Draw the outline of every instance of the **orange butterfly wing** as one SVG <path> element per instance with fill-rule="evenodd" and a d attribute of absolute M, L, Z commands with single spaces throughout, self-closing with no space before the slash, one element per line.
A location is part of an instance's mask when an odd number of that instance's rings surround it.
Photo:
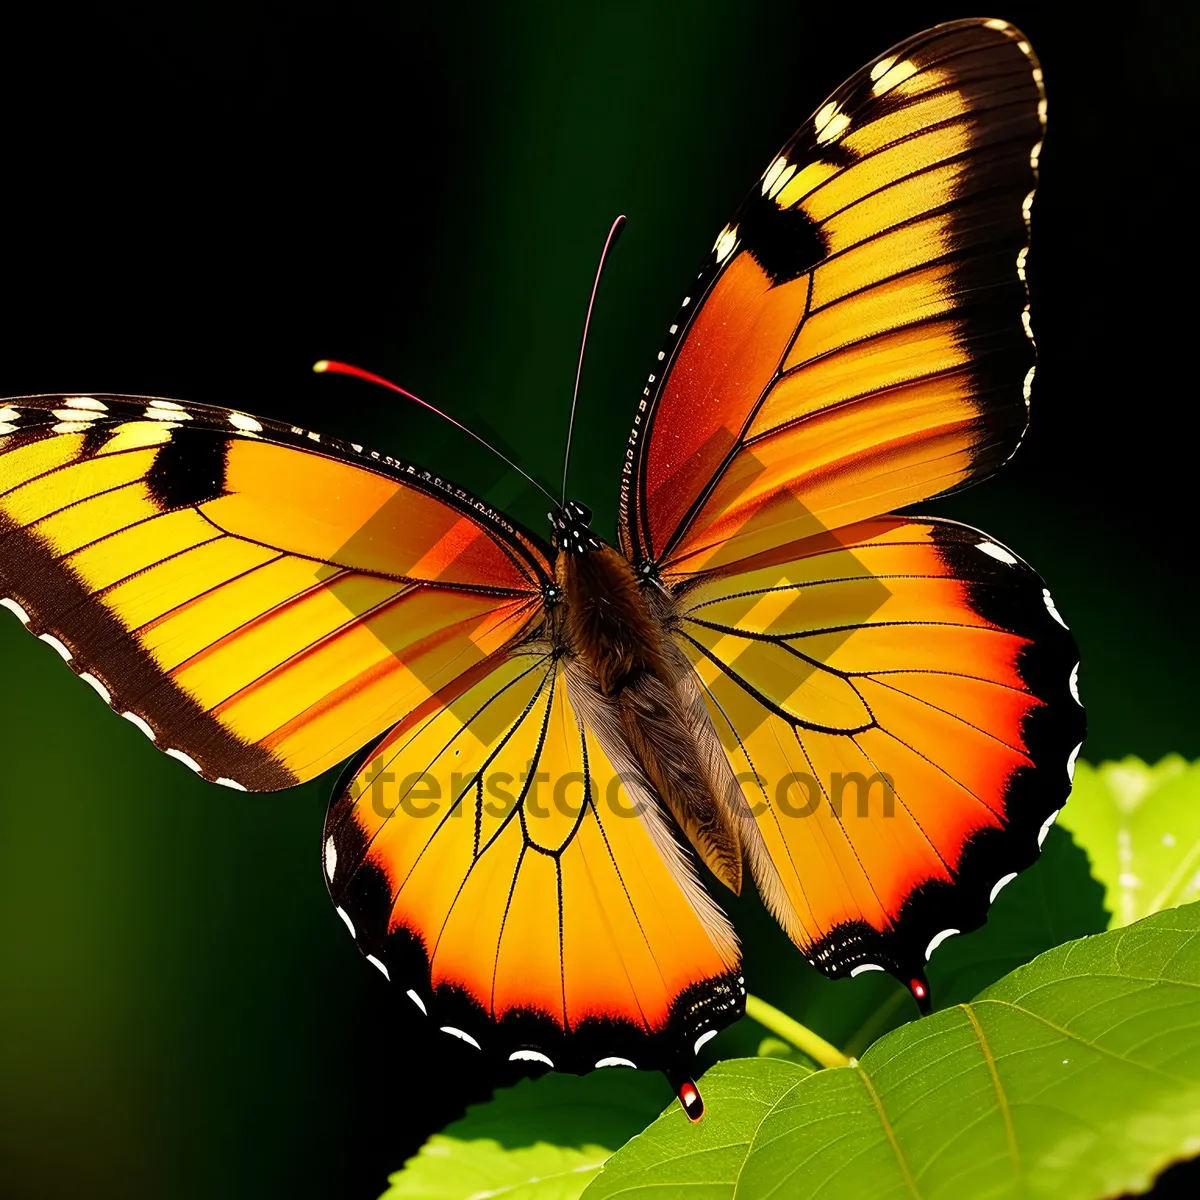
<path fill-rule="evenodd" d="M 752 862 L 763 899 L 807 956 L 834 977 L 885 968 L 922 994 L 924 963 L 944 937 L 982 925 L 994 896 L 1036 857 L 1049 825 L 1067 798 L 1085 726 L 1077 689 L 1078 651 L 1040 578 L 1011 552 L 975 530 L 951 522 L 890 517 L 873 520 L 751 560 L 735 573 L 707 575 L 682 592 L 679 631 L 702 682 L 711 716 L 741 780 L 770 862 Z"/>
<path fill-rule="evenodd" d="M 467 494 L 428 473 L 332 439 L 225 410 L 158 400 L 99 395 L 34 397 L 0 402 L 0 601 L 60 653 L 101 696 L 164 749 L 209 779 L 254 792 L 288 787 L 336 764 L 541 620 L 543 587 L 550 581 L 549 548 Z"/>
<path fill-rule="evenodd" d="M 617 773 L 572 703 L 566 669 L 548 645 L 534 642 L 508 656 L 453 701 L 416 712 L 363 757 L 326 820 L 324 865 L 331 895 L 365 955 L 447 1034 L 500 1059 L 580 1073 L 604 1066 L 633 1066 L 689 1074 L 698 1044 L 741 1014 L 745 1000 L 736 941 L 724 917 L 701 889 L 653 796 Z"/>
<path fill-rule="evenodd" d="M 621 497 L 621 543 L 628 556 L 678 575 L 726 565 L 753 553 L 929 498 L 987 474 L 1012 455 L 1026 425 L 1032 363 L 1023 280 L 1029 210 L 1046 111 L 1040 69 L 1024 36 L 1001 21 L 962 21 L 931 29 L 890 50 L 841 86 L 776 157 L 714 245 L 649 379 L 628 448 Z"/>

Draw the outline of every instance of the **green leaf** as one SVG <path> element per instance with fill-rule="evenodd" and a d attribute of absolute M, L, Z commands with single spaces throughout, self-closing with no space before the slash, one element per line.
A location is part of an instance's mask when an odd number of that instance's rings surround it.
<path fill-rule="evenodd" d="M 383 1200 L 465 1200 L 469 1197 L 498 1195 L 508 1200 L 575 1200 L 611 1154 L 659 1114 L 671 1096 L 659 1075 L 610 1068 L 582 1078 L 553 1073 L 497 1092 L 492 1101 L 469 1108 L 465 1116 L 428 1140 L 415 1157 L 391 1177 Z"/>
<path fill-rule="evenodd" d="M 1046 1198 L 1082 1200 L 1146 1190 L 1163 1166 L 1200 1149 L 1200 907 L 1192 905 L 1056 948 L 1000 980 L 972 1002 L 909 1024 L 876 1042 L 856 1066 L 811 1072 L 786 1061 L 764 1058 L 719 1064 L 702 1080 L 709 1113 L 699 1127 L 690 1127 L 670 1111 L 613 1157 L 585 1194 L 586 1200 L 669 1196 L 683 1200 L 726 1200 L 733 1197 L 840 1198 Z"/>
<path fill-rule="evenodd" d="M 831 1072 L 813 1072 L 812 1067 L 778 1058 L 766 1057 L 720 1062 L 704 1075 L 701 1087 L 707 1113 L 698 1124 L 690 1124 L 679 1106 L 665 1112 L 657 1121 L 609 1159 L 600 1175 L 585 1191 L 586 1200 L 602 1200 L 607 1197 L 718 1200 L 735 1195 L 754 1135 L 778 1101 L 804 1079 Z"/>
<path fill-rule="evenodd" d="M 1072 796 L 1059 821 L 1090 856 L 1094 875 L 1104 884 L 1112 927 L 1121 927 L 1152 913 L 1200 898 L 1200 763 L 1190 764 L 1179 755 L 1172 755 L 1151 766 L 1134 757 L 1094 767 L 1082 762 L 1077 765 Z"/>

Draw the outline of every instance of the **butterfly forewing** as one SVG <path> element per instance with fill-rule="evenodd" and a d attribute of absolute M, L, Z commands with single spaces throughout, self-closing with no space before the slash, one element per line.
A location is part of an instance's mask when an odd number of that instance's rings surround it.
<path fill-rule="evenodd" d="M 98 395 L 23 398 L 4 402 L 0 441 L 0 595 L 29 628 L 51 644 L 111 705 L 167 751 L 210 779 L 252 791 L 289 787 L 335 765 L 540 619 L 549 550 L 472 497 L 429 474 L 330 439 L 223 410 L 159 400 Z"/>
<path fill-rule="evenodd" d="M 1025 427 L 1032 358 L 1023 276 L 1030 204 L 1045 116 L 1041 71 L 1024 36 L 1002 21 L 970 21 L 937 27 L 895 47 L 843 84 L 769 164 L 758 184 L 718 238 L 649 379 L 628 450 L 622 492 L 621 543 L 632 559 L 655 561 L 668 576 L 701 571 L 939 494 L 988 473 L 1012 454 Z"/>

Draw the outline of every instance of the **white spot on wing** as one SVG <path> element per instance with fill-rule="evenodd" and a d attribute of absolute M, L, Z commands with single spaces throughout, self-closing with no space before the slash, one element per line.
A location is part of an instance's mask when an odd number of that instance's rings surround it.
<path fill-rule="evenodd" d="M 59 434 L 67 434 L 83 432 L 91 428 L 89 420 L 69 420 L 67 421 L 60 421 L 52 427 L 52 432 Z"/>
<path fill-rule="evenodd" d="M 513 1052 L 509 1057 L 509 1061 L 525 1061 L 542 1063 L 553 1070 L 554 1065 L 553 1061 L 547 1056 L 540 1051 L 529 1049 L 522 1049 Z"/>
<path fill-rule="evenodd" d="M 406 994 L 420 1010 L 422 1013 L 427 1015 L 427 1009 L 420 995 L 412 989 L 408 989 Z"/>
<path fill-rule="evenodd" d="M 707 1031 L 699 1036 L 694 1043 L 693 1053 L 698 1055 L 702 1047 L 717 1036 L 717 1030 L 713 1029 Z"/>
<path fill-rule="evenodd" d="M 64 397 L 64 404 L 70 408 L 88 410 L 101 413 L 109 411 L 103 402 L 89 396 Z"/>
<path fill-rule="evenodd" d="M 1050 592 L 1048 588 L 1043 588 L 1043 599 L 1047 609 L 1051 616 L 1064 628 L 1068 627 L 1055 605 Z"/>
<path fill-rule="evenodd" d="M 241 431 L 257 433 L 262 432 L 263 426 L 255 418 L 236 412 L 229 413 L 229 423 L 235 428 Z"/>
<path fill-rule="evenodd" d="M 92 687 L 107 705 L 111 703 L 111 696 L 108 690 L 101 681 L 89 673 L 81 673 L 79 678 Z"/>
<path fill-rule="evenodd" d="M 70 662 L 72 658 L 72 654 L 62 642 L 57 638 L 50 634 L 41 634 L 40 639 L 55 650 L 65 662 Z"/>
<path fill-rule="evenodd" d="M 936 949 L 947 939 L 960 933 L 961 931 L 955 928 L 950 928 L 940 932 L 931 939 L 925 951 L 925 958 L 928 962 Z"/>
<path fill-rule="evenodd" d="M 817 143 L 823 145 L 833 141 L 843 133 L 850 125 L 851 121 L 849 116 L 840 111 L 836 102 L 829 102 L 819 110 L 814 121 Z"/>
<path fill-rule="evenodd" d="M 993 887 L 989 895 L 989 904 L 994 903 L 1001 890 L 1005 887 L 1017 877 L 1018 872 L 1012 872 L 1005 875 L 998 880 Z"/>
<path fill-rule="evenodd" d="M 767 195 L 778 178 L 788 164 L 786 158 L 780 156 L 768 167 L 762 179 L 762 195 Z"/>
<path fill-rule="evenodd" d="M 331 836 L 327 838 L 325 846 L 324 860 L 327 879 L 332 882 L 335 875 L 338 857 L 334 838 Z"/>
<path fill-rule="evenodd" d="M 880 60 L 873 65 L 870 71 L 870 77 L 873 81 L 877 81 L 888 72 L 895 62 L 895 56 L 889 56 Z"/>
<path fill-rule="evenodd" d="M 390 982 L 390 974 L 385 964 L 374 955 L 367 955 L 366 960 L 371 963 L 383 974 L 386 979 Z"/>
<path fill-rule="evenodd" d="M 156 735 L 154 731 L 145 720 L 135 713 L 127 711 L 121 714 L 123 718 L 130 722 L 144 734 L 151 742 L 156 742 Z"/>
<path fill-rule="evenodd" d="M 191 420 L 191 415 L 184 410 L 182 406 L 170 401 L 151 401 L 145 411 L 145 417 L 160 421 L 176 421 Z"/>
<path fill-rule="evenodd" d="M 737 226 L 731 227 L 727 225 L 720 233 L 714 245 L 714 251 L 717 263 L 723 263 L 732 253 L 737 243 Z M 661 352 L 659 358 L 664 357 Z"/>
<path fill-rule="evenodd" d="M 1077 760 L 1082 748 L 1082 742 L 1073 749 L 1069 757 L 1067 763 L 1067 772 L 1069 781 L 1073 783 L 1075 768 Z"/>
<path fill-rule="evenodd" d="M 1033 380 L 1035 375 L 1036 366 L 1031 366 L 1025 376 L 1023 383 L 1023 395 L 1026 405 L 1030 404 Z"/>
<path fill-rule="evenodd" d="M 469 1034 L 455 1027 L 447 1026 L 442 1026 L 441 1031 L 447 1034 L 463 1041 L 475 1048 L 481 1050 L 482 1048 L 478 1042 Z"/>
<path fill-rule="evenodd" d="M 0 422 L 0 436 L 5 436 L 14 433 L 18 431 L 17 426 L 9 423 Z"/>
<path fill-rule="evenodd" d="M 184 752 L 174 748 L 169 748 L 164 752 L 169 756 L 175 758 L 197 774 L 201 774 L 201 767 L 193 758 Z"/>
<path fill-rule="evenodd" d="M 879 96 L 889 91 L 917 73 L 917 68 L 910 60 L 902 60 L 889 68 L 886 72 L 876 77 L 875 70 L 871 72 L 873 81 L 872 91 L 874 95 Z M 883 60 L 883 62 L 894 62 L 894 60 Z M 882 62 L 876 66 L 882 66 Z"/>
<path fill-rule="evenodd" d="M 636 1064 L 626 1058 L 615 1056 L 600 1059 L 595 1065 L 595 1069 L 599 1069 L 613 1067 L 623 1067 L 637 1069 Z"/>
<path fill-rule="evenodd" d="M 999 19 L 988 19 L 984 24 L 986 28 L 999 31 L 1004 31 L 1010 27 L 1006 21 Z"/>
<path fill-rule="evenodd" d="M 1077 663 L 1072 670 L 1068 682 L 1069 689 L 1076 703 L 1082 705 L 1078 688 L 1078 681 L 1079 663 Z"/>
<path fill-rule="evenodd" d="M 6 406 L 0 409 L 0 422 L 13 422 L 19 420 L 21 415 L 18 410 L 10 406 Z"/>
<path fill-rule="evenodd" d="M 1042 847 L 1047 836 L 1050 828 L 1054 823 L 1061 809 L 1057 809 L 1047 817 L 1040 828 L 1038 835 L 1038 847 Z"/>
<path fill-rule="evenodd" d="M 218 785 L 237 791 L 244 792 L 248 792 L 247 788 L 237 781 L 226 777 L 222 777 L 213 781 Z"/>
<path fill-rule="evenodd" d="M 858 965 L 851 969 L 850 976 L 853 978 L 865 973 L 876 971 L 883 972 L 884 968 L 878 964 L 867 962 Z"/>
<path fill-rule="evenodd" d="M 356 938 L 356 931 L 352 920 L 345 910 L 339 906 L 336 910 L 339 916 L 347 928 L 353 938 Z"/>
<path fill-rule="evenodd" d="M 777 178 L 769 194 L 771 199 L 778 197 L 796 173 L 796 167 L 790 164 Z"/>
<path fill-rule="evenodd" d="M 990 541 L 978 543 L 977 548 L 982 552 L 1007 565 L 1015 565 L 1018 559 L 1002 547 Z"/>
<path fill-rule="evenodd" d="M 0 598 L 0 606 L 9 610 L 20 620 L 22 624 L 28 626 L 30 619 L 28 615 L 21 605 L 10 598 Z"/>

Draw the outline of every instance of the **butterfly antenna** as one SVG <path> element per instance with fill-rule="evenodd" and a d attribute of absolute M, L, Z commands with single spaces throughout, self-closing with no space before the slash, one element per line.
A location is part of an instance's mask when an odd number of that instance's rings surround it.
<path fill-rule="evenodd" d="M 374 373 L 352 365 L 332 360 L 322 360 L 314 364 L 313 370 L 318 373 L 330 373 L 351 376 L 385 387 L 401 395 L 435 414 L 467 434 L 503 461 L 537 488 L 553 502 L 554 498 L 547 489 L 509 458 L 468 427 L 446 413 L 400 386 Z"/>
<path fill-rule="evenodd" d="M 562 490 L 563 503 L 565 503 L 573 432 L 580 385 L 583 369 L 591 318 L 602 275 L 609 256 L 626 222 L 626 215 L 619 215 L 612 224 L 602 251 L 596 273 L 587 312 L 579 356 L 565 450 Z"/>

